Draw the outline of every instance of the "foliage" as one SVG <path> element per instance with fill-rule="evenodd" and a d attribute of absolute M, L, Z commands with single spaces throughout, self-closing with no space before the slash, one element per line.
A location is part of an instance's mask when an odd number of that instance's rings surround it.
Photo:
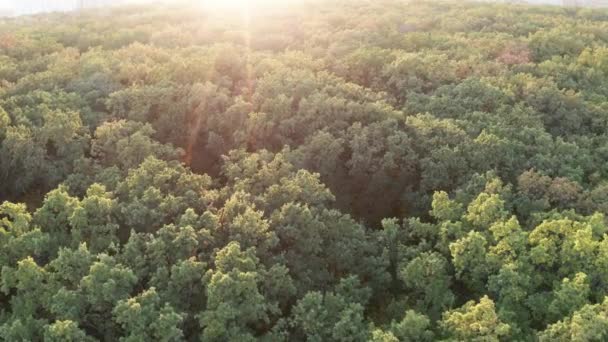
<path fill-rule="evenodd" d="M 607 10 L 445 1 L 337 0 L 299 3 L 271 9 L 252 8 L 248 20 L 232 12 L 221 14 L 186 4 L 121 7 L 100 10 L 0 19 L 0 340 L 13 341 L 533 341 L 603 341 L 608 339 L 608 163 L 608 43 Z"/>

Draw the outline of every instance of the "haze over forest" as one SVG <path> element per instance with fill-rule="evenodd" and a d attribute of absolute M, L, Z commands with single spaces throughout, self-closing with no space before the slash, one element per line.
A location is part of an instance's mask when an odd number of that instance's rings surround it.
<path fill-rule="evenodd" d="M 3 0 L 0 4 L 0 10 L 4 10 L 7 15 L 20 15 L 33 14 L 57 11 L 69 11 L 76 10 L 80 8 L 90 8 L 115 6 L 129 4 L 150 4 L 163 2 L 163 0 Z"/>
<path fill-rule="evenodd" d="M 69 11 L 78 9 L 82 7 L 84 8 L 103 7 L 114 6 L 128 4 L 150 4 L 164 2 L 172 2 L 169 0 L 4 0 L 0 5 L 0 11 L 4 11 L 5 14 L 16 15 L 32 14 L 56 11 Z M 549 5 L 560 5 L 564 4 L 564 0 L 515 0 L 512 2 L 521 2 L 540 5 L 546 4 Z M 583 6 L 587 3 L 591 3 L 593 1 L 581 0 L 577 2 Z M 511 0 L 496 0 L 496 2 L 508 2 Z M 201 0 L 201 3 L 205 1 Z"/>
<path fill-rule="evenodd" d="M 207 341 L 498 342 L 608 341 L 608 65 L 608 9 L 450 1 L 351 0 L 303 1 L 279 7 L 249 6 L 238 0 L 221 0 L 232 5 L 220 11 L 170 3 L 0 19 L 0 341 L 73 342 Z"/>

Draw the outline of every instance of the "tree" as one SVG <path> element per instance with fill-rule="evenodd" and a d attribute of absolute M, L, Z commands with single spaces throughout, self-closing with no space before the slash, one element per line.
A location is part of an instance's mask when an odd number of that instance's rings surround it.
<path fill-rule="evenodd" d="M 412 290 L 413 298 L 417 308 L 422 312 L 428 312 L 431 319 L 435 319 L 439 317 L 444 309 L 448 308 L 453 304 L 455 297 L 450 288 L 452 280 L 448 267 L 449 267 L 448 261 L 441 255 L 435 252 L 424 252 L 415 258 L 407 263 L 402 265 L 399 272 L 399 276 L 408 288 Z"/>
<path fill-rule="evenodd" d="M 601 304 L 589 304 L 576 311 L 571 315 L 556 323 L 548 326 L 545 330 L 539 333 L 538 337 L 540 341 L 566 341 L 575 340 L 598 341 L 605 339 L 608 334 L 608 325 L 606 322 L 606 307 L 608 303 L 604 300 Z"/>
<path fill-rule="evenodd" d="M 168 341 L 184 341 L 184 335 L 179 326 L 183 318 L 180 314 L 176 313 L 170 305 L 166 304 L 163 306 L 157 293 L 154 288 L 150 288 L 137 296 L 126 300 L 119 301 L 113 311 L 115 319 L 123 328 L 125 332 L 119 341 L 140 341 L 145 340 Z"/>
<path fill-rule="evenodd" d="M 21 204 L 16 204 L 8 202 L 3 202 L 0 206 L 0 265 L 10 267 L 15 266 L 17 262 L 29 256 L 44 256 L 45 248 L 48 242 L 48 236 L 41 232 L 39 228 L 34 227 L 31 223 L 32 218 L 25 205 Z"/>
<path fill-rule="evenodd" d="M 504 201 L 496 194 L 481 193 L 474 201 L 469 204 L 466 215 L 465 216 L 466 220 L 479 229 L 486 230 L 494 223 L 504 218 L 506 214 L 504 207 Z"/>
<path fill-rule="evenodd" d="M 76 323 L 71 321 L 57 321 L 52 324 L 45 326 L 44 340 L 51 342 L 60 342 L 64 341 L 68 342 L 89 341 L 94 341 L 94 339 L 86 335 L 86 333 L 80 329 Z"/>
<path fill-rule="evenodd" d="M 54 257 L 59 248 L 70 245 L 72 230 L 71 221 L 75 211 L 80 207 L 80 201 L 76 198 L 70 196 L 65 187 L 60 187 L 49 192 L 45 197 L 42 206 L 35 211 L 32 218 L 33 224 L 41 228 L 43 232 L 48 233 L 50 241 L 49 249 L 50 253 L 49 257 Z"/>
<path fill-rule="evenodd" d="M 104 251 L 114 243 L 118 242 L 117 233 L 119 226 L 116 222 L 113 216 L 116 215 L 116 209 L 117 201 L 112 198 L 112 194 L 106 191 L 105 187 L 94 183 L 87 191 L 86 197 L 83 199 L 70 217 L 70 223 L 73 228 L 73 233 L 74 245 L 83 242 L 87 242 L 93 252 L 100 252 Z"/>
<path fill-rule="evenodd" d="M 122 300 L 127 299 L 137 283 L 137 279 L 131 270 L 120 264 L 111 256 L 100 254 L 97 261 L 92 264 L 87 275 L 84 276 L 80 281 L 78 289 L 71 293 L 69 290 L 65 292 L 65 298 L 68 299 L 75 296 L 84 300 L 78 304 L 82 306 L 82 314 L 78 319 L 79 323 L 88 327 L 93 327 L 96 337 L 106 339 L 116 339 L 119 329 L 112 321 L 112 311 L 116 303 Z"/>
<path fill-rule="evenodd" d="M 136 168 L 130 170 L 128 176 L 119 183 L 115 191 L 118 202 L 116 215 L 124 226 L 139 232 L 152 232 L 180 217 L 188 208 L 206 208 L 209 202 L 213 201 L 213 194 L 205 192 L 211 186 L 211 180 L 208 176 L 195 174 L 176 162 L 166 162 L 150 156 Z"/>
<path fill-rule="evenodd" d="M 500 341 L 501 339 L 508 338 L 510 329 L 509 325 L 502 322 L 496 314 L 494 302 L 485 295 L 478 302 L 470 301 L 460 308 L 455 310 L 447 311 L 444 315 L 440 324 L 446 335 L 451 340 L 488 341 Z"/>
<path fill-rule="evenodd" d="M 456 273 L 456 278 L 462 280 L 471 289 L 478 293 L 484 292 L 487 277 L 491 272 L 491 268 L 488 264 L 487 260 L 487 242 L 484 236 L 480 232 L 470 231 L 467 236 L 450 244 L 450 249 L 452 256 L 452 260 Z"/>
<path fill-rule="evenodd" d="M 341 281 L 336 293 L 330 293 L 310 292 L 300 299 L 294 309 L 293 320 L 295 324 L 307 340 L 316 341 L 332 340 L 341 341 L 364 341 L 368 339 L 370 332 L 364 321 L 364 314 L 363 309 L 368 297 L 365 295 L 365 291 L 352 286 L 355 278 L 346 278 Z"/>
<path fill-rule="evenodd" d="M 178 159 L 180 152 L 169 145 L 164 145 L 157 142 L 153 138 L 155 131 L 150 124 L 145 124 L 137 122 L 122 120 L 112 122 L 107 122 L 97 127 L 92 143 L 91 150 L 91 155 L 102 165 L 107 167 L 116 165 L 125 170 L 137 167 L 149 156 L 153 156 L 159 159 L 169 160 Z"/>
<path fill-rule="evenodd" d="M 587 276 L 583 273 L 577 273 L 573 279 L 565 278 L 563 279 L 561 285 L 554 292 L 554 299 L 549 305 L 548 310 L 550 317 L 553 317 L 553 320 L 568 316 L 584 305 L 588 303 L 588 299 L 590 290 L 589 285 L 587 282 Z"/>
<path fill-rule="evenodd" d="M 253 247 L 243 251 L 237 242 L 232 242 L 217 253 L 215 261 L 215 269 L 209 271 L 209 282 L 207 286 L 207 309 L 200 314 L 200 323 L 203 330 L 202 339 L 211 341 L 228 339 L 255 340 L 255 331 L 250 327 L 271 325 L 281 313 L 279 300 L 284 294 L 288 295 L 294 291 L 292 282 L 284 268 L 277 266 L 267 270 L 260 264 Z M 268 276 L 272 281 L 265 283 Z"/>
<path fill-rule="evenodd" d="M 462 204 L 455 201 L 450 200 L 447 193 L 444 191 L 440 191 L 433 194 L 432 209 L 430 213 L 434 218 L 440 221 L 458 221 L 461 217 L 463 213 Z"/>
<path fill-rule="evenodd" d="M 395 337 L 400 341 L 406 342 L 415 341 L 432 341 L 434 337 L 434 334 L 430 328 L 431 323 L 429 318 L 412 310 L 407 310 L 404 317 L 400 322 L 391 322 L 390 330 Z"/>

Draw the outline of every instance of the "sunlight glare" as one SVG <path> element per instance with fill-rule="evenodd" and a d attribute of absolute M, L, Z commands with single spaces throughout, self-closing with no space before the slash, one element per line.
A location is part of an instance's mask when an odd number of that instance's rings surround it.
<path fill-rule="evenodd" d="M 261 2 L 266 2 L 268 1 L 256 0 L 202 0 L 203 7 L 207 9 L 216 10 L 241 10 L 246 9 Z"/>
<path fill-rule="evenodd" d="M 294 0 L 200 0 L 200 2 L 205 9 L 210 10 L 247 10 L 265 7 L 266 8 L 287 7 L 298 1 Z"/>

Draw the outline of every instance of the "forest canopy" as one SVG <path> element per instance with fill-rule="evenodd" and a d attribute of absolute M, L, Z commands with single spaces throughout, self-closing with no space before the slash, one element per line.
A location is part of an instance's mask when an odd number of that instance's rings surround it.
<path fill-rule="evenodd" d="M 608 10 L 433 1 L 339 0 L 220 15 L 185 6 L 137 6 L 0 19 L 0 340 L 7 341 L 504 341 L 608 341 L 608 69 Z"/>

